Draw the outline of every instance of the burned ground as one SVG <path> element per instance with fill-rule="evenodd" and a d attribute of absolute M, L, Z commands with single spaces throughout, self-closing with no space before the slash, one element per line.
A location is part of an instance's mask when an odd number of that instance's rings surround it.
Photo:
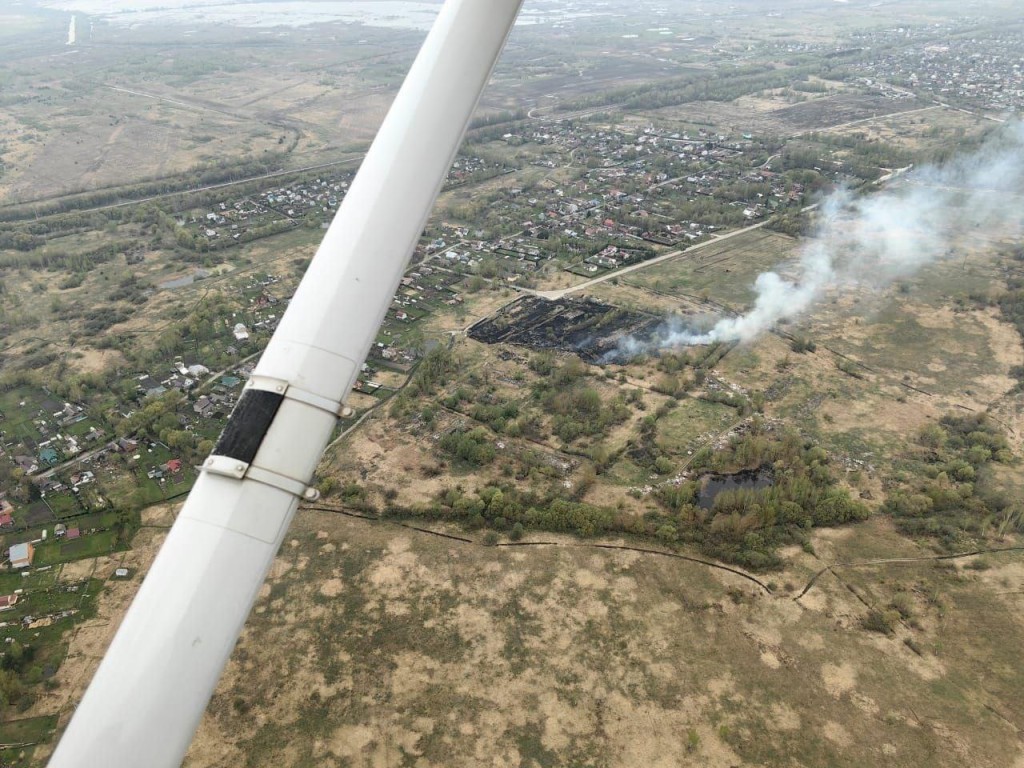
<path fill-rule="evenodd" d="M 468 331 L 469 338 L 489 344 L 506 343 L 534 348 L 574 352 L 588 362 L 598 362 L 616 348 L 621 339 L 631 336 L 644 337 L 651 334 L 663 320 L 647 313 L 623 309 L 588 298 L 583 299 L 567 298 L 551 301 L 536 296 L 525 296 L 502 308 L 498 313 L 475 324 Z"/>

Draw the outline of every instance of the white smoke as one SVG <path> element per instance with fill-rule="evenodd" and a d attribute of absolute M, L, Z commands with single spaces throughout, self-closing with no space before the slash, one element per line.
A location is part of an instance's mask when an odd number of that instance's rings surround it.
<path fill-rule="evenodd" d="M 947 164 L 914 170 L 900 186 L 861 197 L 843 188 L 822 201 L 815 236 L 804 245 L 796 265 L 798 280 L 790 281 L 773 271 L 760 274 L 754 282 L 755 306 L 742 316 L 721 318 L 706 330 L 697 330 L 675 317 L 662 325 L 651 340 L 625 339 L 619 344 L 618 356 L 627 357 L 668 347 L 751 340 L 780 322 L 801 315 L 821 299 L 827 290 L 858 285 L 880 288 L 951 255 L 959 237 L 996 231 L 1003 236 L 1021 234 L 1020 202 L 1011 196 L 1024 191 L 1024 123 L 1007 125 L 987 140 L 978 151 L 957 158 Z"/>
<path fill-rule="evenodd" d="M 76 16 L 72 15 L 69 27 L 67 40 L 65 45 L 74 45 L 76 42 Z"/>

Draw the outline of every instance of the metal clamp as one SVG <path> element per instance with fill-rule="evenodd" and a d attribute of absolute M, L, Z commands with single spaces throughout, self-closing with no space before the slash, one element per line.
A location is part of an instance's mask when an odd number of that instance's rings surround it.
<path fill-rule="evenodd" d="M 209 456 L 200 468 L 203 472 L 239 480 L 247 479 L 276 488 L 307 501 L 316 501 L 320 496 L 320 492 L 314 487 L 272 471 L 224 456 Z"/>
<path fill-rule="evenodd" d="M 251 377 L 246 386 L 247 389 L 261 390 L 275 393 L 286 399 L 294 400 L 326 412 L 338 418 L 349 418 L 354 414 L 354 410 L 349 406 L 315 394 L 295 386 L 286 381 L 270 377 L 257 375 Z"/>

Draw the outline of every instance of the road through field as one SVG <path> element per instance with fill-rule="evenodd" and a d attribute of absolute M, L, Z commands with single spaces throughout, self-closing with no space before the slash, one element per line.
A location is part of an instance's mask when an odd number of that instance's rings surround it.
<path fill-rule="evenodd" d="M 750 226 L 718 235 L 708 240 L 683 250 L 678 250 L 623 268 L 574 286 L 563 289 L 550 291 L 523 291 L 551 300 L 558 300 L 569 294 L 585 290 L 608 280 L 670 260 L 684 254 L 689 254 L 700 249 L 755 230 L 764 227 L 767 221 L 763 221 Z"/>

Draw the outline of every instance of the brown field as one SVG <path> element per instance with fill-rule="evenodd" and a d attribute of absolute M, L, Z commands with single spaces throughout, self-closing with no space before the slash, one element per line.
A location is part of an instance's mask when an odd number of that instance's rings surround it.
<path fill-rule="evenodd" d="M 879 141 L 917 151 L 936 149 L 947 145 L 951 136 L 972 137 L 992 129 L 996 124 L 979 116 L 964 113 L 958 110 L 938 107 L 927 107 L 919 111 L 911 111 L 894 115 L 881 114 L 875 118 L 844 126 L 832 127 L 829 132 L 854 135 L 872 141 Z"/>
<path fill-rule="evenodd" d="M 1018 551 L 938 562 L 931 547 L 900 536 L 883 516 L 858 526 L 814 532 L 811 549 L 787 548 L 785 570 L 761 577 L 772 591 L 712 568 L 635 552 L 594 550 L 588 541 L 535 533 L 545 546 L 497 548 L 443 539 L 404 527 L 309 510 L 300 515 L 190 752 L 189 766 L 334 765 L 699 765 L 703 766 L 1020 765 L 1023 681 L 1017 660 L 1023 571 Z M 770 335 L 734 351 L 719 365 L 718 374 L 751 391 L 777 380 L 786 384 L 766 410 L 820 436 L 839 456 L 867 463 L 859 488 L 866 498 L 881 498 L 879 459 L 948 409 L 1005 402 L 1008 367 L 1024 355 L 1018 335 L 990 310 L 959 311 L 933 299 L 963 279 L 963 266 L 941 265 L 921 273 L 908 295 L 893 289 L 828 301 L 812 314 L 819 351 L 796 357 L 784 339 Z M 470 488 L 491 478 L 487 473 L 423 479 L 422 470 L 433 458 L 430 435 L 399 431 L 381 415 L 339 449 L 337 467 L 344 475 L 398 488 L 400 501 L 422 500 L 455 481 Z M 659 436 L 677 447 L 730 427 L 729 409 L 686 401 L 665 422 Z M 906 614 L 891 636 L 870 632 L 860 624 L 869 612 L 899 602 Z M 475 371 L 486 369 L 501 380 L 512 369 L 481 346 L 459 352 Z M 862 381 L 838 371 L 833 345 L 871 366 Z M 904 388 L 909 371 L 930 374 L 933 395 Z M 797 599 L 816 571 L 836 562 L 843 564 Z M 602 484 L 588 499 L 616 503 L 612 485 Z M 600 290 L 641 298 L 644 288 L 606 285 Z M 927 345 L 909 333 L 917 325 L 928 330 Z M 797 358 L 788 374 L 775 370 L 785 358 Z M 633 368 L 630 375 L 644 381 L 653 371 Z M 303 653 L 281 655 L 281 649 L 298 643 Z"/>
<path fill-rule="evenodd" d="M 823 579 L 800 601 L 793 598 L 811 574 L 826 563 L 886 555 L 928 555 L 876 521 L 857 528 L 823 532 L 815 540 L 818 557 L 795 553 L 787 571 L 773 576 L 773 595 L 736 576 L 705 567 L 633 552 L 604 552 L 559 536 L 557 547 L 488 548 L 326 513 L 301 512 L 202 724 L 185 765 L 194 766 L 562 765 L 767 766 L 957 765 L 1008 766 L 1020 759 L 1020 667 L 1013 660 L 1021 627 L 1020 564 L 1013 556 L 989 556 L 990 571 L 920 565 L 852 568 Z M 885 604 L 897 591 L 910 591 L 917 619 L 888 637 L 867 632 L 858 625 L 870 606 Z"/>
<path fill-rule="evenodd" d="M 317 163 L 323 150 L 364 146 L 374 133 L 399 83 L 391 71 L 405 71 L 417 42 L 417 35 L 361 33 L 352 30 L 282 31 L 271 40 L 252 30 L 224 28 L 215 33 L 169 28 L 159 34 L 146 27 L 128 31 L 99 26 L 72 49 L 57 44 L 48 25 L 38 22 L 39 45 L 18 51 L 12 77 L 5 84 L 6 102 L 0 125 L 7 140 L 5 155 L 6 172 L 0 184 L 0 204 L 178 174 L 200 165 L 260 158 L 274 152 L 295 153 L 295 164 Z"/>
<path fill-rule="evenodd" d="M 995 124 L 981 117 L 919 100 L 890 100 L 872 93 L 860 93 L 855 87 L 835 81 L 823 81 L 829 90 L 823 94 L 801 94 L 809 100 L 793 104 L 782 91 L 743 96 L 730 102 L 699 102 L 645 112 L 628 118 L 631 122 L 653 119 L 670 123 L 677 121 L 680 126 L 712 126 L 733 134 L 747 132 L 794 137 L 813 132 L 850 134 L 873 140 L 881 140 L 913 150 L 935 148 L 948 145 L 951 136 L 968 136 L 991 129 Z"/>
<path fill-rule="evenodd" d="M 735 308 L 744 307 L 753 297 L 752 285 L 761 272 L 784 267 L 797 256 L 799 245 L 794 238 L 762 228 L 717 242 L 712 241 L 695 250 L 685 251 L 678 257 L 623 276 L 619 283 L 651 290 L 655 293 L 690 301 L 708 299 Z"/>

